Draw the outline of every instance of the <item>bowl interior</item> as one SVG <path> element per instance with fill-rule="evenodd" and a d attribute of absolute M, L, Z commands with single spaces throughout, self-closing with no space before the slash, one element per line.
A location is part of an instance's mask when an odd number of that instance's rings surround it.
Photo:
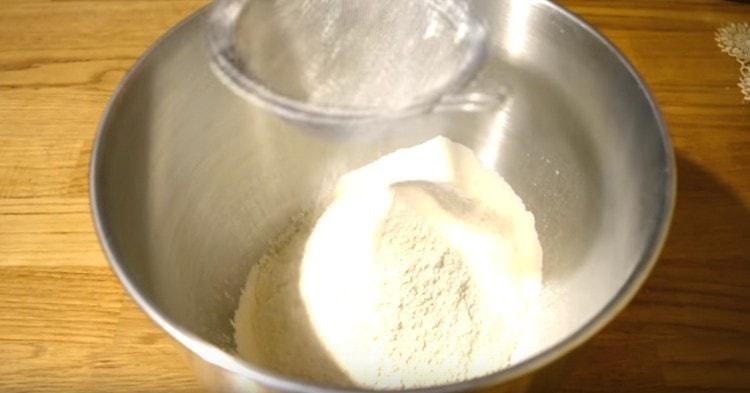
<path fill-rule="evenodd" d="M 231 319 L 249 269 L 294 213 L 325 196 L 339 175 L 399 148 L 410 146 L 442 134 L 473 149 L 483 162 L 506 178 L 534 214 L 544 253 L 542 307 L 527 339 L 518 352 L 516 362 L 550 348 L 584 327 L 621 293 L 641 266 L 649 263 L 661 240 L 672 203 L 673 172 L 669 143 L 649 96 L 623 59 L 589 29 L 548 1 L 504 1 L 478 0 L 471 3 L 488 24 L 494 41 L 488 61 L 478 78 L 486 84 L 506 87 L 512 98 L 500 112 L 475 114 L 436 114 L 380 125 L 375 129 L 354 133 L 309 129 L 253 108 L 219 82 L 210 70 L 204 41 L 202 13 L 170 33 L 137 65 L 112 102 L 101 129 L 93 163 L 93 201 L 102 240 L 132 293 L 174 325 L 224 349 L 233 348 Z"/>

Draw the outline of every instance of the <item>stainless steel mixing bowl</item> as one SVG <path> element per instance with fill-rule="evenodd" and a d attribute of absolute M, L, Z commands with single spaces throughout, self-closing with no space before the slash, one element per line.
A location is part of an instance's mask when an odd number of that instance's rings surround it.
<path fill-rule="evenodd" d="M 141 308 L 185 349 L 205 385 L 217 391 L 332 391 L 328 388 L 290 379 L 234 358 L 231 319 L 248 270 L 274 236 L 301 207 L 324 195 L 339 175 L 395 149 L 410 146 L 442 134 L 475 150 L 481 159 L 507 179 L 534 214 L 544 253 L 544 286 L 540 311 L 526 355 L 511 367 L 489 376 L 429 391 L 451 391 L 492 387 L 497 391 L 520 391 L 542 387 L 549 379 L 555 363 L 603 327 L 628 302 L 652 268 L 666 233 L 674 201 L 675 172 L 672 149 L 662 120 L 650 94 L 633 69 L 612 45 L 585 23 L 552 2 L 521 0 L 475 0 L 471 4 L 488 22 L 493 40 L 488 64 L 481 78 L 505 84 L 512 99 L 502 111 L 491 113 L 441 113 L 382 124 L 369 131 L 307 129 L 254 108 L 220 83 L 210 70 L 203 34 L 205 12 L 199 12 L 166 35 L 133 68 L 116 92 L 101 123 L 91 163 L 91 200 L 97 231 L 115 273 Z"/>

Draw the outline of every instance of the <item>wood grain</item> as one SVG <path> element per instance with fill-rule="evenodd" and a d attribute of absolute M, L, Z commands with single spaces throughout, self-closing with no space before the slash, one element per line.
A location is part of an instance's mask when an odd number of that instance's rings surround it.
<path fill-rule="evenodd" d="M 3 0 L 0 4 L 0 392 L 199 392 L 178 348 L 133 305 L 107 267 L 95 237 L 89 215 L 87 168 L 94 132 L 107 99 L 122 76 L 140 54 L 167 29 L 202 6 L 206 1 L 170 0 Z M 592 23 L 621 48 L 648 82 L 666 118 L 678 157 L 678 200 L 673 227 L 659 264 L 631 305 L 583 349 L 578 363 L 564 381 L 563 392 L 750 392 L 750 104 L 744 103 L 737 87 L 738 65 L 715 46 L 713 31 L 726 21 L 750 21 L 750 4 L 717 0 L 631 0 L 627 1 L 567 0 L 560 2 Z"/>

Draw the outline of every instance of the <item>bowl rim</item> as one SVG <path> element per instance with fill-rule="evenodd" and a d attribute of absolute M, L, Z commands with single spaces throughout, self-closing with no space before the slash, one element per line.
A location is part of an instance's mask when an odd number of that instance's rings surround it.
<path fill-rule="evenodd" d="M 666 125 L 652 94 L 639 73 L 615 45 L 584 20 L 562 6 L 550 0 L 536 0 L 536 3 L 549 8 L 575 23 L 606 47 L 631 75 L 647 100 L 652 114 L 656 122 L 665 154 L 664 191 L 653 234 L 644 248 L 634 269 L 613 298 L 573 334 L 540 352 L 520 362 L 490 374 L 460 382 L 432 387 L 390 391 L 405 393 L 424 393 L 428 392 L 447 393 L 488 387 L 510 382 L 537 371 L 570 353 L 600 331 L 626 307 L 646 280 L 656 263 L 665 242 L 672 219 L 675 204 L 677 176 L 674 152 Z M 167 38 L 190 23 L 206 16 L 210 4 L 201 8 L 171 28 L 149 47 L 133 65 L 114 91 L 106 106 L 96 132 L 89 168 L 89 193 L 91 213 L 98 240 L 111 268 L 129 295 L 147 316 L 174 339 L 200 359 L 222 369 L 239 375 L 276 390 L 321 393 L 355 393 L 372 391 L 358 388 L 344 388 L 304 381 L 279 374 L 250 363 L 230 354 L 192 333 L 162 314 L 158 307 L 138 291 L 137 287 L 124 268 L 126 263 L 113 246 L 104 213 L 100 193 L 104 179 L 100 168 L 105 160 L 103 150 L 112 116 L 132 80 L 136 78 L 150 55 L 158 49 Z"/>

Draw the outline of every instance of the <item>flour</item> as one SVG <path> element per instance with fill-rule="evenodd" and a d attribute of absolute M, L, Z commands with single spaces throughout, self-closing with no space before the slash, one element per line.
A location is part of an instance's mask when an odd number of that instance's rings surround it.
<path fill-rule="evenodd" d="M 417 146 L 395 152 L 342 177 L 326 210 L 297 218 L 252 269 L 235 317 L 237 350 L 242 357 L 286 375 L 338 385 L 380 389 L 416 388 L 455 382 L 491 373 L 507 366 L 526 325 L 541 288 L 541 251 L 532 216 L 512 189 L 495 172 L 484 168 L 469 149 L 440 137 Z"/>

